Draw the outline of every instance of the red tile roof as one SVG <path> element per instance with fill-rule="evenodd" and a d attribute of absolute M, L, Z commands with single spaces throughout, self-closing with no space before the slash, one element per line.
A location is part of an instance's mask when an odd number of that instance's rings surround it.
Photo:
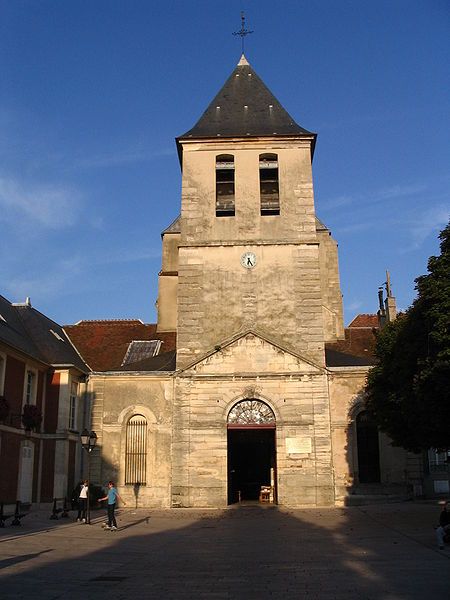
<path fill-rule="evenodd" d="M 341 366 L 361 364 L 361 359 L 364 359 L 365 364 L 370 365 L 375 364 L 374 350 L 376 339 L 376 332 L 379 328 L 378 316 L 375 314 L 358 314 L 345 329 L 345 339 L 335 342 L 326 344 L 327 358 L 327 363 L 330 366 Z"/>
<path fill-rule="evenodd" d="M 65 326 L 64 329 L 83 358 L 93 371 L 100 371 L 119 370 L 130 342 L 138 340 L 154 340 L 158 339 L 162 341 L 160 354 L 176 349 L 176 332 L 156 333 L 156 324 L 145 324 L 139 320 L 98 320 L 96 321 L 81 321 L 74 325 Z"/>
<path fill-rule="evenodd" d="M 345 339 L 335 342 L 326 344 L 326 349 L 337 351 L 348 355 L 367 358 L 368 362 L 367 364 L 373 364 L 374 360 L 374 348 L 376 339 L 375 336 L 376 329 L 371 327 L 349 327 L 345 329 Z"/>
<path fill-rule="evenodd" d="M 377 328 L 379 327 L 378 316 L 375 314 L 359 314 L 354 318 L 348 326 L 349 328 L 364 327 Z"/>

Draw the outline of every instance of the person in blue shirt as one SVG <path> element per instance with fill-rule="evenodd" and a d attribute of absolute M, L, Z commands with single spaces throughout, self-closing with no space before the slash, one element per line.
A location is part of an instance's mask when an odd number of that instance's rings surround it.
<path fill-rule="evenodd" d="M 103 501 L 107 501 L 107 508 L 108 524 L 105 528 L 115 532 L 117 529 L 117 524 L 115 516 L 115 510 L 118 499 L 125 505 L 127 504 L 122 500 L 113 482 L 109 480 L 108 485 L 108 491 L 106 496 L 98 500 L 99 502 Z"/>

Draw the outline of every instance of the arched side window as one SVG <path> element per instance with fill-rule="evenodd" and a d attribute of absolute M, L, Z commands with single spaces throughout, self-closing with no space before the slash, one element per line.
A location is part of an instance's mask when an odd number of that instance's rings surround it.
<path fill-rule="evenodd" d="M 235 216 L 235 178 L 234 157 L 231 155 L 224 154 L 216 156 L 216 216 L 220 217 L 225 216 Z"/>
<path fill-rule="evenodd" d="M 261 215 L 280 215 L 279 190 L 278 159 L 276 154 L 260 154 L 259 159 L 260 198 Z"/>
<path fill-rule="evenodd" d="M 380 467 L 379 436 L 377 426 L 367 411 L 362 411 L 356 417 L 357 448 L 359 483 L 380 483 Z"/>
<path fill-rule="evenodd" d="M 140 415 L 134 415 L 129 420 L 126 427 L 126 445 L 125 468 L 125 484 L 135 484 L 146 485 L 147 461 L 147 422 L 144 416 Z"/>

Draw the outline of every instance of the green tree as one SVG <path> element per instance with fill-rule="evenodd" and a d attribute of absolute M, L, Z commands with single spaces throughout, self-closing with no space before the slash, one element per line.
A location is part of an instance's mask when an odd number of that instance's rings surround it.
<path fill-rule="evenodd" d="M 375 352 L 378 362 L 369 375 L 366 389 L 368 410 L 372 414 L 380 429 L 390 436 L 394 444 L 416 452 L 427 448 L 450 449 L 450 222 L 441 233 L 440 255 L 430 257 L 428 264 L 428 273 L 416 279 L 417 298 L 409 309 L 380 331 L 377 337 Z"/>

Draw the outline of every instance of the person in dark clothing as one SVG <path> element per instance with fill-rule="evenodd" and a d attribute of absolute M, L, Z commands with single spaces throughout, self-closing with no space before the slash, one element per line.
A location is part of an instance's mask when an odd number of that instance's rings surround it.
<path fill-rule="evenodd" d="M 88 481 L 84 480 L 81 484 L 78 499 L 78 510 L 77 521 L 85 523 L 86 521 L 87 506 L 88 498 Z"/>
<path fill-rule="evenodd" d="M 436 531 L 438 545 L 440 549 L 444 549 L 444 544 L 445 536 L 450 533 L 450 503 L 448 500 L 444 505 L 444 506 L 439 518 L 439 525 Z"/>
<path fill-rule="evenodd" d="M 79 508 L 79 496 L 83 482 L 84 481 L 80 481 L 73 490 L 71 496 L 71 506 L 72 510 L 78 510 Z"/>

